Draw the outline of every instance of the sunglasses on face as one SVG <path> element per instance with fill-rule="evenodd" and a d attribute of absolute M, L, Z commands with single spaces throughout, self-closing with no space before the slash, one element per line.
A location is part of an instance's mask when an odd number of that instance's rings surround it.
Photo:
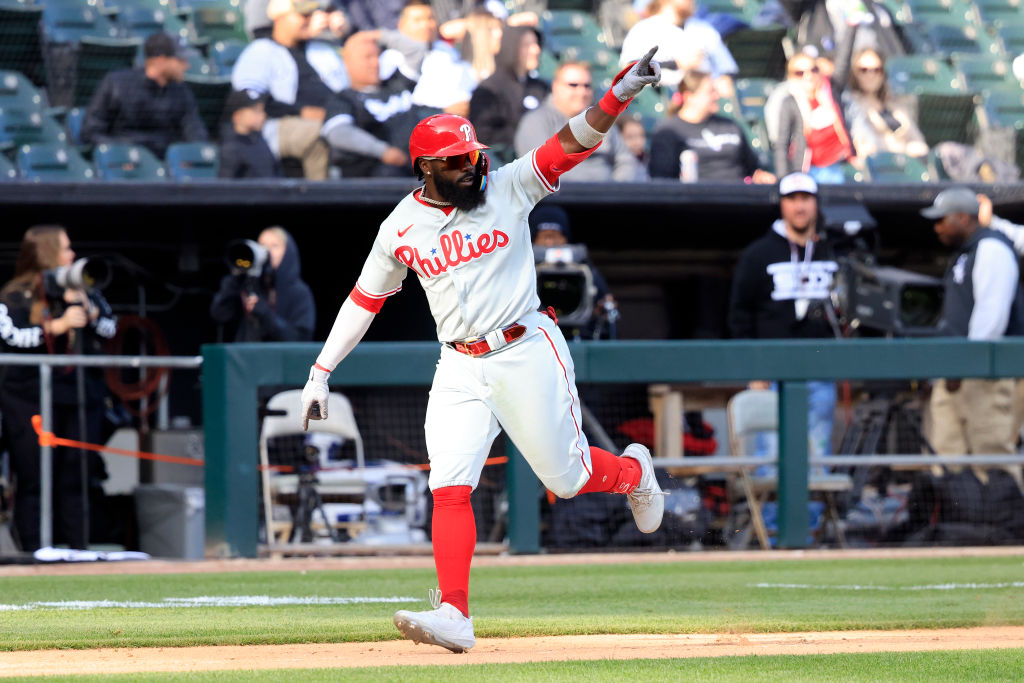
<path fill-rule="evenodd" d="M 817 74 L 820 72 L 819 68 L 815 66 L 808 70 L 794 70 L 789 73 L 797 77 L 802 77 L 806 74 Z"/>
<path fill-rule="evenodd" d="M 592 83 L 566 82 L 563 84 L 571 88 L 575 89 L 577 88 L 592 89 Z"/>
<path fill-rule="evenodd" d="M 884 70 L 880 67 L 857 67 L 858 72 L 864 74 L 879 74 Z"/>
<path fill-rule="evenodd" d="M 447 170 L 459 170 L 464 167 L 467 159 L 471 165 L 476 165 L 480 157 L 480 150 L 474 150 L 467 153 L 445 157 L 424 157 L 429 159 L 443 161 L 444 165 Z"/>

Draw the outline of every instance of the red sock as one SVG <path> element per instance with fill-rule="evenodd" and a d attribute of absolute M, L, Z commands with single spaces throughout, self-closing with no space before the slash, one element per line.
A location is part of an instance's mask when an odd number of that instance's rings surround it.
<path fill-rule="evenodd" d="M 601 492 L 627 494 L 633 491 L 639 483 L 642 471 L 640 463 L 633 458 L 617 456 L 605 450 L 592 446 L 590 450 L 592 463 L 592 475 L 585 485 L 581 489 L 578 493 Z"/>
<path fill-rule="evenodd" d="M 471 486 L 452 486 L 433 490 L 432 541 L 441 599 L 457 608 L 468 618 L 468 586 L 471 563 L 476 541 L 476 529 L 474 516 L 470 501 Z"/>

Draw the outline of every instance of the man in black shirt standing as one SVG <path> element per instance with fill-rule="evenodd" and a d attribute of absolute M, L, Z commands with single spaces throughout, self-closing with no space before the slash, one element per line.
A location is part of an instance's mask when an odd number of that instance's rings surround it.
<path fill-rule="evenodd" d="M 207 141 L 208 133 L 202 123 L 192 93 L 182 81 L 188 65 L 179 45 L 166 33 L 154 33 L 144 43 L 145 64 L 142 69 L 127 69 L 108 73 L 94 94 L 85 114 L 81 134 L 82 141 L 88 144 L 127 143 L 143 145 L 162 159 L 170 143 L 185 141 Z"/>
<path fill-rule="evenodd" d="M 748 142 L 742 129 L 734 120 L 718 114 L 718 94 L 710 74 L 692 70 L 684 76 L 672 101 L 675 113 L 661 123 L 653 135 L 651 146 L 650 177 L 677 178 L 686 182 L 707 181 L 742 181 L 768 184 L 776 182 L 776 176 L 759 167 L 760 161 Z M 681 161 L 681 156 L 689 150 L 695 158 L 696 169 L 686 167 Z"/>

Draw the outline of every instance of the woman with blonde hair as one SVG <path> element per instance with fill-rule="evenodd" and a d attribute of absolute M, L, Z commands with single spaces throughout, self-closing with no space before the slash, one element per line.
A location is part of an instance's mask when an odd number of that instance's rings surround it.
<path fill-rule="evenodd" d="M 116 334 L 116 322 L 106 301 L 98 291 L 62 287 L 46 272 L 73 264 L 76 256 L 64 227 L 48 225 L 32 227 L 25 233 L 17 259 L 14 278 L 0 290 L 0 349 L 6 353 L 95 353 L 102 350 L 103 342 Z M 8 439 L 15 493 L 14 522 L 22 550 L 32 551 L 40 547 L 40 457 L 38 440 L 31 423 L 32 416 L 40 413 L 39 373 L 37 367 L 11 366 L 0 369 L 0 410 L 4 432 Z M 89 531 L 88 494 L 90 480 L 105 478 L 101 460 L 64 447 L 53 452 L 53 539 L 75 549 L 87 548 Z M 80 429 L 79 388 L 74 369 L 54 367 L 52 380 L 53 432 L 65 438 L 95 442 L 100 436 L 106 387 L 99 368 L 83 372 L 85 433 Z"/>

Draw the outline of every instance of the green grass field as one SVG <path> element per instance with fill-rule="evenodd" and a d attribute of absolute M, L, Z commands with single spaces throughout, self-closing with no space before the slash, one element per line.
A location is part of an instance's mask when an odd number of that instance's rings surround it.
<path fill-rule="evenodd" d="M 474 569 L 471 587 L 471 607 L 478 637 L 606 633 L 712 633 L 925 628 L 1024 624 L 1024 560 L 1024 556 L 882 560 L 813 560 L 488 568 Z M 367 641 L 398 638 L 390 618 L 397 608 L 427 609 L 426 594 L 434 579 L 433 570 L 255 572 L 218 574 L 0 577 L 0 647 L 4 649 L 74 648 Z M 347 604 L 250 604 L 240 596 L 266 596 L 287 602 L 289 598 L 412 598 L 407 602 Z M 237 604 L 179 607 L 176 599 L 232 598 Z M 69 610 L 59 601 L 110 601 L 111 605 Z"/>

